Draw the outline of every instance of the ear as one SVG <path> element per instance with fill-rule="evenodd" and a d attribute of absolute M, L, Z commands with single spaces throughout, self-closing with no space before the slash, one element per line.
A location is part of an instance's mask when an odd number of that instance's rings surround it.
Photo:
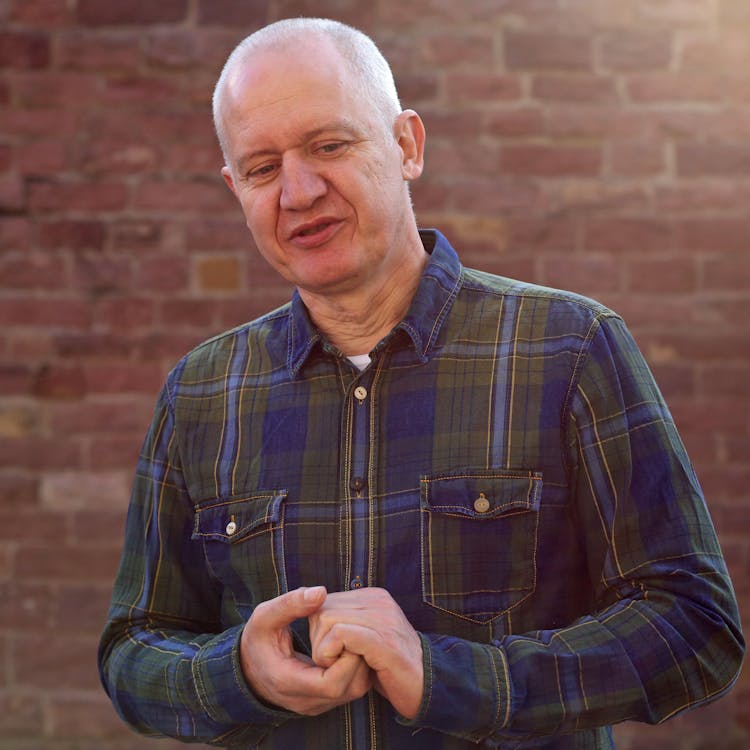
<path fill-rule="evenodd" d="M 402 175 L 405 181 L 415 180 L 421 175 L 424 164 L 425 129 L 422 120 L 414 110 L 403 110 L 394 121 L 394 135 L 402 153 Z"/>
<path fill-rule="evenodd" d="M 229 167 L 225 165 L 221 170 L 222 177 L 234 195 L 237 196 L 237 192 L 235 186 L 231 171 Z"/>

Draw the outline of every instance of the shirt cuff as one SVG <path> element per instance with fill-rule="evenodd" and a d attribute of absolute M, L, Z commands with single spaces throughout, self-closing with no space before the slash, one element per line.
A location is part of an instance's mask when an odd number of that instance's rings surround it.
<path fill-rule="evenodd" d="M 199 701 L 207 714 L 213 721 L 226 726 L 239 724 L 266 725 L 270 728 L 280 725 L 290 718 L 297 717 L 294 713 L 272 707 L 260 700 L 251 690 L 243 674 L 239 658 L 239 643 L 242 633 L 243 625 L 237 625 L 212 639 L 199 650 L 192 662 L 192 672 Z"/>
<path fill-rule="evenodd" d="M 427 728 L 477 742 L 506 727 L 510 714 L 510 685 L 506 659 L 501 650 L 492 646 L 435 634 L 420 634 L 422 640 L 424 672 L 424 693 L 418 713 L 413 720 L 397 719 L 402 724 L 416 728 Z"/>

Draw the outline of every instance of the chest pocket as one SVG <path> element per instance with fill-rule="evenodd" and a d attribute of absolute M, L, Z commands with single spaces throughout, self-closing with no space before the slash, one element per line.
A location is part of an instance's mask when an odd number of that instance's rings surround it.
<path fill-rule="evenodd" d="M 250 606 L 264 600 L 277 596 L 285 590 L 284 533 L 284 504 L 287 494 L 285 490 L 273 490 L 249 495 L 203 501 L 195 506 L 193 540 L 202 542 L 207 563 L 214 574 L 231 593 L 238 606 Z"/>
<path fill-rule="evenodd" d="M 536 583 L 536 557 L 542 477 L 535 472 L 496 470 L 467 470 L 421 478 L 420 493 L 421 519 L 421 570 L 423 602 L 473 622 L 486 623 L 517 605 L 533 593 Z"/>

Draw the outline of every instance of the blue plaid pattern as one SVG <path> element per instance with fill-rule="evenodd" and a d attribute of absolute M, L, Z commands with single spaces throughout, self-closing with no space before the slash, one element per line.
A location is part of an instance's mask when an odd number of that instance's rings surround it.
<path fill-rule="evenodd" d="M 442 234 L 422 232 L 430 259 L 407 317 L 372 351 L 372 364 L 361 373 L 319 335 L 298 296 L 281 309 L 202 344 L 174 367 L 163 389 L 137 467 L 122 559 L 100 652 L 102 681 L 122 717 L 141 732 L 234 747 L 314 749 L 609 748 L 612 723 L 628 719 L 657 722 L 725 693 L 735 679 L 744 649 L 736 603 L 702 493 L 663 399 L 621 318 L 592 300 L 463 268 Z M 376 693 L 312 719 L 263 704 L 250 692 L 241 675 L 237 644 L 243 624 L 258 603 L 299 586 L 317 584 L 336 592 L 364 585 L 386 587 L 422 636 L 425 670 L 424 702 L 416 719 L 406 722 Z M 300 652 L 310 648 L 305 622 L 292 628 Z"/>

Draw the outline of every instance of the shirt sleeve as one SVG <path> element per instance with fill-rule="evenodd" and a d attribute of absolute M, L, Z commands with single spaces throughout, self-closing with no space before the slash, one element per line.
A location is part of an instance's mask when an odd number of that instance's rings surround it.
<path fill-rule="evenodd" d="M 571 384 L 563 432 L 573 505 L 588 559 L 590 581 L 563 585 L 593 585 L 595 606 L 590 613 L 563 628 L 508 635 L 488 645 L 432 634 L 423 636 L 425 689 L 419 715 L 407 725 L 428 727 L 471 740 L 517 740 L 565 733 L 630 720 L 657 723 L 724 694 L 737 677 L 744 651 L 737 604 L 704 498 L 672 419 L 643 358 L 621 319 L 606 315 L 593 325 Z"/>
<path fill-rule="evenodd" d="M 212 578 L 198 546 L 190 543 L 194 512 L 183 480 L 168 385 L 158 399 L 155 415 L 139 458 L 127 520 L 124 547 L 114 589 L 108 620 L 99 645 L 99 666 L 102 682 L 120 716 L 137 731 L 154 736 L 168 736 L 231 747 L 252 745 L 294 714 L 268 707 L 256 698 L 245 681 L 239 661 L 239 640 L 243 625 L 221 628 L 222 591 Z"/>

